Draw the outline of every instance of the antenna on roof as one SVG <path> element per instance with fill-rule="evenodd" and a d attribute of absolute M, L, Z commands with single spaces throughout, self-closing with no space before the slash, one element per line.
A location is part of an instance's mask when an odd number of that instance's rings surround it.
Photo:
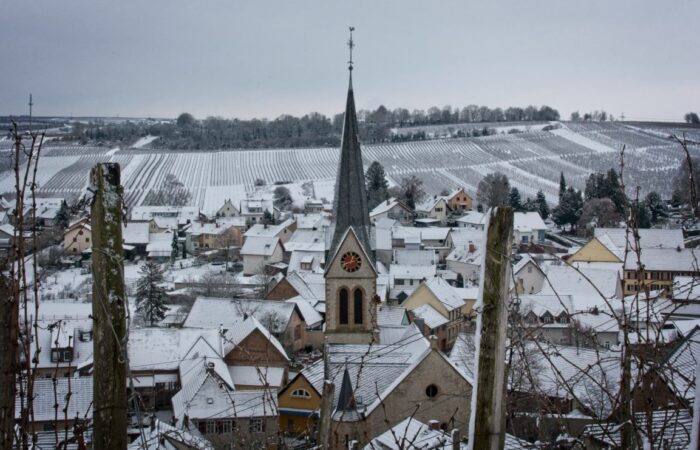
<path fill-rule="evenodd" d="M 348 64 L 349 64 L 348 69 L 351 73 L 353 69 L 353 65 L 352 52 L 355 45 L 353 39 L 352 34 L 355 29 L 355 27 L 351 26 L 349 28 L 350 36 L 349 40 L 347 44 L 349 49 L 349 59 Z"/>

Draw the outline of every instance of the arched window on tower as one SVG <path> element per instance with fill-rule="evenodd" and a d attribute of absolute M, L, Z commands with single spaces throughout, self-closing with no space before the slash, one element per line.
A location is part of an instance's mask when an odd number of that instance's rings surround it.
<path fill-rule="evenodd" d="M 363 324 L 363 294 L 361 288 L 356 288 L 354 291 L 354 324 Z"/>
<path fill-rule="evenodd" d="M 339 323 L 342 325 L 347 325 L 349 322 L 348 318 L 349 308 L 348 290 L 345 288 L 341 288 L 339 292 Z"/>

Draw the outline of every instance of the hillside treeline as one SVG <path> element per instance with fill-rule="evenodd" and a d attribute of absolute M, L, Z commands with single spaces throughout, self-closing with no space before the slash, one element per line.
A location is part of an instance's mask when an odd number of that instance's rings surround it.
<path fill-rule="evenodd" d="M 339 146 L 342 129 L 343 113 L 330 118 L 317 112 L 298 117 L 283 115 L 273 120 L 263 119 L 240 120 L 214 117 L 198 120 L 188 113 L 182 113 L 175 122 L 109 123 L 92 122 L 88 124 L 75 123 L 71 138 L 86 142 L 106 142 L 128 144 L 146 135 L 160 136 L 152 145 L 158 148 L 181 149 L 262 148 L 284 148 L 330 146 Z M 406 139 L 391 132 L 392 128 L 417 126 L 468 123 L 559 120 L 559 112 L 549 106 L 533 107 L 490 108 L 483 106 L 471 105 L 460 109 L 449 106 L 410 111 L 404 108 L 390 110 L 383 106 L 373 110 L 362 110 L 357 113 L 360 121 L 360 139 L 366 143 L 388 142 Z M 415 139 L 424 139 L 425 133 L 415 133 Z"/>

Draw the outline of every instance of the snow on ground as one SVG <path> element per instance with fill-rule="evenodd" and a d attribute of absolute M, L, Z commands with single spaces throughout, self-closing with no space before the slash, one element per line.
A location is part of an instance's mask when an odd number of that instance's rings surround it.
<path fill-rule="evenodd" d="M 226 200 L 230 199 L 236 208 L 240 208 L 240 202 L 246 198 L 246 186 L 242 184 L 236 185 L 212 186 L 207 186 L 204 197 L 204 201 L 201 207 L 202 213 L 209 215 L 215 214 L 223 205 Z"/>
<path fill-rule="evenodd" d="M 54 157 L 48 156 L 40 158 L 37 174 L 37 183 L 40 187 L 44 185 L 59 172 L 77 162 L 81 158 L 78 156 L 66 156 Z M 0 174 L 0 192 L 15 192 L 15 177 L 13 171 L 6 171 Z M 22 168 L 23 172 L 26 168 L 26 164 Z"/>
<path fill-rule="evenodd" d="M 603 144 L 590 139 L 580 134 L 574 132 L 567 128 L 559 128 L 551 131 L 551 133 L 583 146 L 589 148 L 594 151 L 604 153 L 611 152 L 615 152 L 616 150 L 610 147 Z"/>
<path fill-rule="evenodd" d="M 77 268 L 73 268 L 53 273 L 44 277 L 41 287 L 41 299 L 74 298 L 91 290 L 92 276 L 87 270 Z"/>
<path fill-rule="evenodd" d="M 120 149 L 119 147 L 114 147 L 116 148 L 111 149 L 105 153 L 105 155 L 111 157 L 115 155 Z"/>
<path fill-rule="evenodd" d="M 153 136 L 149 135 L 139 139 L 139 140 L 132 145 L 132 148 L 141 148 L 147 145 L 160 137 L 156 136 Z"/>

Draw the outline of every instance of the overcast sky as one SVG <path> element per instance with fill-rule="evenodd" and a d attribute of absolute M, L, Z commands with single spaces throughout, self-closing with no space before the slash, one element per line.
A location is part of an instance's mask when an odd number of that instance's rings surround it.
<path fill-rule="evenodd" d="M 699 1 L 586 0 L 390 1 L 386 0 L 346 1 L 123 0 L 115 1 L 31 0 L 8 2 L 0 15 L 0 115 L 26 113 L 28 93 L 34 93 L 36 115 L 101 115 L 174 117 L 185 110 L 200 118 L 210 115 L 229 117 L 275 117 L 284 113 L 299 115 L 314 111 L 330 114 L 342 111 L 347 80 L 347 26 L 355 25 L 355 92 L 358 108 L 401 107 L 426 109 L 431 106 L 479 104 L 502 107 L 550 104 L 567 118 L 572 110 L 589 111 L 602 108 L 611 113 L 637 119 L 680 120 L 687 111 L 700 111 L 700 63 L 698 44 Z"/>

